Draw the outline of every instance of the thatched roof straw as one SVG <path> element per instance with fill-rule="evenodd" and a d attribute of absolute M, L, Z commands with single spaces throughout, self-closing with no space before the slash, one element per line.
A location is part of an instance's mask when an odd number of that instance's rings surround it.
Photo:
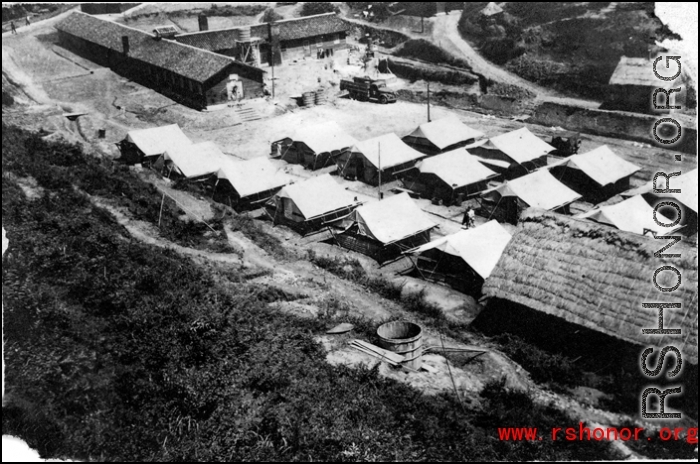
<path fill-rule="evenodd" d="M 680 253 L 682 258 L 662 259 L 653 257 L 667 242 L 612 229 L 608 227 L 537 209 L 528 209 L 522 216 L 516 232 L 483 287 L 484 295 L 511 301 L 638 345 L 662 348 L 670 344 L 682 351 L 685 360 L 697 365 L 697 320 L 698 316 L 697 295 L 698 290 L 697 249 L 681 242 L 665 253 Z M 642 302 L 681 302 L 682 309 L 664 309 L 664 328 L 681 328 L 682 335 L 643 335 L 642 328 L 658 328 L 658 310 L 642 308 Z M 676 291 L 663 293 L 655 288 L 652 279 L 656 270 L 662 266 L 674 266 L 682 274 L 682 284 Z M 678 276 L 668 270 L 658 274 L 657 283 L 663 287 L 674 287 Z"/>

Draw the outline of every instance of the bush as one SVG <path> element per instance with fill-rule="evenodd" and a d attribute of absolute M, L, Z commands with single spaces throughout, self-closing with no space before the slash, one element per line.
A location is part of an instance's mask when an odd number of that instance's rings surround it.
<path fill-rule="evenodd" d="M 405 45 L 394 54 L 397 56 L 419 59 L 431 63 L 449 65 L 466 69 L 471 70 L 470 66 L 464 61 L 455 58 L 451 55 L 425 39 L 412 39 L 403 44 Z"/>
<path fill-rule="evenodd" d="M 284 19 L 284 17 L 272 8 L 268 8 L 263 15 L 260 21 L 262 23 L 269 23 L 278 21 Z"/>
<path fill-rule="evenodd" d="M 524 341 L 520 337 L 506 333 L 498 336 L 495 340 L 500 345 L 503 352 L 511 359 L 519 364 L 531 374 L 533 380 L 540 383 L 549 384 L 558 384 L 566 386 L 578 385 L 583 375 L 580 369 L 576 368 L 570 360 L 561 354 L 552 354 Z"/>
<path fill-rule="evenodd" d="M 333 12 L 338 13 L 340 9 L 329 2 L 305 2 L 301 9 L 300 16 L 311 16 L 320 14 L 329 13 Z"/>
<path fill-rule="evenodd" d="M 154 224 L 160 224 L 160 231 L 164 238 L 184 246 L 206 249 L 220 250 L 227 241 L 225 235 L 214 236 L 215 242 L 212 248 L 203 235 L 210 230 L 203 224 L 180 220 L 181 211 L 175 202 L 166 198 L 162 215 L 160 209 L 162 194 L 155 187 L 140 180 L 126 166 L 120 165 L 109 159 L 101 159 L 85 154 L 81 146 L 73 144 L 45 142 L 39 135 L 14 127 L 6 126 L 3 122 L 3 171 L 8 170 L 20 176 L 32 176 L 42 188 L 59 191 L 70 191 L 77 188 L 91 195 L 100 196 L 113 200 L 129 210 L 138 219 Z M 220 221 L 214 225 L 220 232 L 223 228 Z"/>
<path fill-rule="evenodd" d="M 14 105 L 15 101 L 13 96 L 3 90 L 2 93 L 2 106 L 10 106 Z"/>

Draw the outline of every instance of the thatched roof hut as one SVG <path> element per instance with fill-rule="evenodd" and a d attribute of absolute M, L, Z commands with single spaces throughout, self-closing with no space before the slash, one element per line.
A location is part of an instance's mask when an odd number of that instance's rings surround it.
<path fill-rule="evenodd" d="M 581 220 L 541 210 L 530 209 L 524 213 L 515 234 L 505 249 L 498 263 L 483 287 L 484 295 L 508 301 L 623 340 L 632 344 L 657 347 L 676 346 L 683 354 L 685 360 L 697 365 L 697 321 L 698 315 L 697 296 L 698 288 L 697 249 L 680 242 L 669 253 L 681 253 L 681 258 L 660 259 L 653 256 L 665 243 Z M 643 335 L 642 328 L 658 328 L 658 310 L 642 308 L 642 302 L 681 302 L 683 309 L 665 309 L 664 314 L 664 328 L 681 328 L 682 335 Z M 659 266 L 674 266 L 682 275 L 682 284 L 676 291 L 663 293 L 656 289 L 651 280 Z M 675 285 L 677 278 L 672 272 L 661 272 L 657 278 L 658 284 L 667 288 Z"/>

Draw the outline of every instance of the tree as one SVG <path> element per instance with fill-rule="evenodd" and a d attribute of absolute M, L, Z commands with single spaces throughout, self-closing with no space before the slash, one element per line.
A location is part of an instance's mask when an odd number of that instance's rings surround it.
<path fill-rule="evenodd" d="M 278 21 L 283 19 L 285 18 L 272 8 L 268 8 L 264 13 L 261 19 L 261 23 L 270 23 Z"/>
<path fill-rule="evenodd" d="M 330 2 L 307 2 L 303 4 L 301 11 L 301 16 L 309 16 L 327 13 L 334 12 L 336 13 L 340 10 Z"/>

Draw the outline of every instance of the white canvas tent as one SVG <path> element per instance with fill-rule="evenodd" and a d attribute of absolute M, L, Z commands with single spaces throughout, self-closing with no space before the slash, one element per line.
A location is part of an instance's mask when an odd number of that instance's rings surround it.
<path fill-rule="evenodd" d="M 538 167 L 546 165 L 546 156 L 556 149 L 530 132 L 527 128 L 523 128 L 504 134 L 490 138 L 488 142 L 478 147 L 471 148 L 472 153 L 484 159 L 482 162 L 507 176 L 507 178 L 514 178 L 527 173 Z M 511 163 L 506 171 L 501 172 L 499 170 L 501 163 L 494 163 L 490 160 Z"/>
<path fill-rule="evenodd" d="M 416 204 L 406 192 L 380 201 L 373 201 L 356 209 L 350 217 L 350 221 L 358 226 L 358 233 L 386 245 L 400 241 L 408 237 L 430 230 L 437 226 Z"/>
<path fill-rule="evenodd" d="M 627 192 L 624 196 L 632 196 L 642 194 L 652 194 L 659 197 L 672 197 L 697 214 L 698 210 L 698 168 L 692 170 L 675 177 L 671 177 L 669 181 L 670 187 L 667 184 L 665 178 L 659 177 L 656 183 L 656 187 L 660 189 L 678 189 L 682 191 L 678 193 L 653 194 L 654 185 L 652 180 L 643 186 Z"/>
<path fill-rule="evenodd" d="M 214 142 L 205 142 L 197 144 L 183 145 L 168 149 L 165 153 L 162 158 L 166 167 L 169 166 L 178 174 L 188 179 L 194 179 L 216 174 L 224 163 L 228 162 L 230 158 L 222 152 Z"/>
<path fill-rule="evenodd" d="M 383 180 L 387 181 L 398 172 L 411 167 L 419 160 L 427 156 L 404 143 L 395 133 L 390 133 L 357 143 L 349 150 L 337 158 L 340 174 L 344 176 L 353 175 L 367 183 L 374 184 L 378 183 L 378 174 L 381 169 Z"/>
<path fill-rule="evenodd" d="M 422 124 L 411 133 L 402 139 L 416 149 L 423 150 L 430 154 L 441 152 L 451 147 L 462 146 L 485 137 L 484 133 L 478 130 L 471 128 L 464 124 L 455 115 L 450 116 Z"/>
<path fill-rule="evenodd" d="M 573 155 L 547 167 L 567 167 L 581 171 L 594 181 L 600 186 L 603 187 L 628 177 L 639 171 L 641 168 L 625 160 L 613 152 L 606 144 L 586 153 Z"/>
<path fill-rule="evenodd" d="M 448 185 L 455 189 L 485 181 L 498 175 L 498 174 L 489 169 L 480 162 L 478 158 L 470 154 L 467 150 L 461 148 L 419 161 L 418 168 L 421 173 L 425 173 L 434 174 Z"/>
<path fill-rule="evenodd" d="M 683 227 L 679 225 L 672 227 L 664 227 L 659 225 L 655 222 L 652 208 L 641 195 L 636 195 L 619 203 L 600 207 L 583 214 L 576 216 L 579 218 L 589 219 L 597 222 L 610 225 L 620 230 L 643 235 L 648 231 L 661 235 L 667 235 Z M 673 221 L 657 211 L 657 219 L 662 223 L 671 224 Z"/>
<path fill-rule="evenodd" d="M 504 215 L 503 220 L 513 223 L 517 222 L 520 212 L 528 207 L 534 207 L 549 210 L 556 210 L 562 208 L 579 199 L 580 195 L 560 182 L 546 169 L 541 169 L 525 176 L 509 181 L 498 187 L 482 193 L 482 199 L 493 208 L 493 214 Z M 498 214 L 499 205 L 501 209 Z"/>
<path fill-rule="evenodd" d="M 175 149 L 182 146 L 187 146 L 192 144 L 191 140 L 184 134 L 176 123 L 171 125 L 130 131 L 127 135 L 126 142 L 133 144 L 142 154 L 146 158 L 154 157 L 163 155 L 169 149 Z"/>
<path fill-rule="evenodd" d="M 294 141 L 306 144 L 311 150 L 317 154 L 327 153 L 344 149 L 352 146 L 358 142 L 349 135 L 334 121 L 328 121 L 318 124 L 304 127 L 298 130 L 291 139 Z"/>
<path fill-rule="evenodd" d="M 496 220 L 492 220 L 482 225 L 471 229 L 465 230 L 437 239 L 410 251 L 411 255 L 419 255 L 430 250 L 438 250 L 449 255 L 461 258 L 467 264 L 483 279 L 487 278 L 496 265 L 506 246 L 512 237 Z"/>
<path fill-rule="evenodd" d="M 258 157 L 244 161 L 233 161 L 229 160 L 223 164 L 217 173 L 217 186 L 223 180 L 227 181 L 235 192 L 237 200 L 248 198 L 253 201 L 266 200 L 278 190 L 292 181 L 292 178 L 279 168 L 275 166 L 265 157 Z"/>
<path fill-rule="evenodd" d="M 355 196 L 342 187 L 328 173 L 304 181 L 286 186 L 267 202 L 268 206 L 272 211 L 276 222 L 281 222 L 292 226 L 320 219 L 324 221 L 338 218 L 350 213 L 351 209 L 360 204 Z"/>
<path fill-rule="evenodd" d="M 329 121 L 318 124 L 308 125 L 297 130 L 292 136 L 284 138 L 273 144 L 273 153 L 278 152 L 285 161 L 302 164 L 311 169 L 322 168 L 331 162 L 334 157 L 356 144 L 357 140 L 349 135 L 334 121 Z"/>

